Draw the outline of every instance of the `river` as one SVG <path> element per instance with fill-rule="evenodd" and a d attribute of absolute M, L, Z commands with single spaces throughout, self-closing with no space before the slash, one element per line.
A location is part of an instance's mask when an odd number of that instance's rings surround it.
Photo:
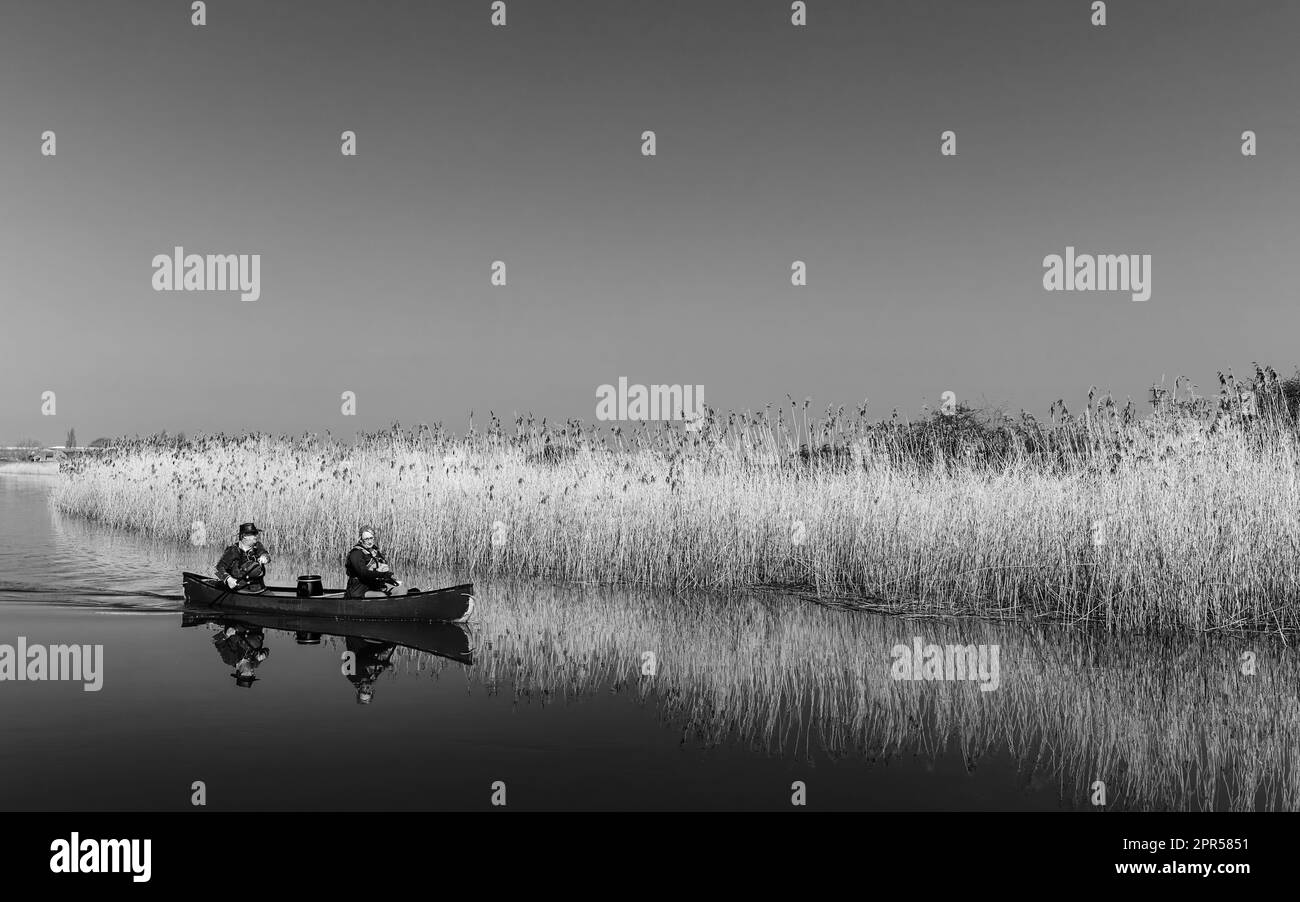
<path fill-rule="evenodd" d="M 0 810 L 189 810 L 200 792 L 208 810 L 476 810 L 500 801 L 517 810 L 789 810 L 796 798 L 816 810 L 1079 810 L 1110 809 L 1297 809 L 1300 799 L 1294 756 L 1300 745 L 1300 658 L 1280 641 L 1263 637 L 1115 637 L 1077 626 L 897 618 L 825 607 L 774 593 L 726 599 L 636 591 L 512 584 L 477 585 L 477 622 L 464 632 L 467 655 L 445 646 L 445 633 L 383 644 L 185 618 L 179 573 L 210 572 L 222 544 L 167 545 L 59 516 L 49 502 L 54 477 L 0 474 L 0 644 L 102 646 L 102 686 L 91 692 L 78 681 L 0 680 Z M 997 650 L 997 688 L 969 679 L 896 679 L 899 646 L 955 644 Z M 275 557 L 268 581 L 291 585 L 299 572 L 327 573 L 326 585 L 341 583 L 340 563 Z M 252 669 L 232 665 L 231 642 L 267 652 Z M 464 574 L 417 574 L 406 579 L 424 586 L 463 582 Z M 344 673 L 346 651 L 358 649 L 366 678 Z"/>

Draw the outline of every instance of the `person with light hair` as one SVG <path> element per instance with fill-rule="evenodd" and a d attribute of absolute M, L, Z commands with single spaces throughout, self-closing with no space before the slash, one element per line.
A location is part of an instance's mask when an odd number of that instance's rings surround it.
<path fill-rule="evenodd" d="M 345 566 L 348 580 L 344 595 L 349 598 L 376 598 L 407 594 L 408 590 L 401 587 L 402 583 L 395 577 L 389 564 L 377 543 L 373 528 L 367 525 L 360 528 L 358 542 L 347 555 Z"/>

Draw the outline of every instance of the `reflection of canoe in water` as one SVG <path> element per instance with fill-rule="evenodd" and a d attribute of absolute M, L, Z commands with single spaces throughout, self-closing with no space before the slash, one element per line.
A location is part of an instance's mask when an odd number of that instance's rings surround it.
<path fill-rule="evenodd" d="M 187 628 L 212 623 L 224 626 L 251 627 L 317 635 L 330 635 L 396 645 L 430 653 L 466 664 L 472 664 L 474 645 L 470 633 L 460 624 L 404 621 L 376 621 L 342 620 L 304 615 L 285 615 L 251 612 L 227 612 L 196 607 L 188 605 L 182 616 L 182 627 Z"/>
<path fill-rule="evenodd" d="M 353 599 L 344 597 L 341 590 L 330 590 L 323 595 L 299 597 L 296 588 L 268 586 L 264 592 L 255 594 L 231 590 L 218 580 L 185 571 L 183 577 L 186 603 L 214 609 L 375 621 L 464 622 L 473 613 L 473 583 L 393 597 Z"/>

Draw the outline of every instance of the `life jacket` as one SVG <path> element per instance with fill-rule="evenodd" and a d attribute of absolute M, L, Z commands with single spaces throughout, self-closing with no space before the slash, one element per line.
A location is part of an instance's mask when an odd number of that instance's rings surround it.
<path fill-rule="evenodd" d="M 359 541 L 345 558 L 345 571 L 349 578 L 345 591 L 345 596 L 351 598 L 364 598 L 366 590 L 380 590 L 385 585 L 397 582 L 391 571 L 381 573 L 377 572 L 378 565 L 388 563 L 378 546 L 367 548 Z M 351 559 L 354 551 L 360 551 L 366 556 L 366 564 L 364 570 L 357 570 Z"/>
<path fill-rule="evenodd" d="M 367 564 L 367 572 L 376 570 L 379 564 L 387 564 L 388 562 L 377 545 L 369 548 L 359 541 L 353 548 L 353 550 L 360 550 L 370 559 Z M 359 576 L 363 574 L 355 574 L 351 572 L 350 564 L 348 575 L 353 576 Z"/>

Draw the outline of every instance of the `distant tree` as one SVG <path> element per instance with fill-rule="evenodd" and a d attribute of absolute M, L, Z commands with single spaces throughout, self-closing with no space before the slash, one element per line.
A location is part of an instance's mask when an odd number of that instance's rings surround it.
<path fill-rule="evenodd" d="M 43 443 L 37 439 L 33 438 L 20 438 L 14 443 L 14 447 L 21 448 L 39 448 L 43 447 Z"/>
<path fill-rule="evenodd" d="M 186 441 L 186 435 L 184 431 L 181 431 L 176 434 L 175 441 L 177 445 L 183 445 Z"/>
<path fill-rule="evenodd" d="M 105 437 L 99 437 L 92 441 L 89 446 L 97 448 L 108 447 L 112 445 L 112 440 Z"/>
<path fill-rule="evenodd" d="M 75 428 L 70 428 L 65 441 L 65 448 L 74 448 L 78 447 L 75 432 Z"/>

